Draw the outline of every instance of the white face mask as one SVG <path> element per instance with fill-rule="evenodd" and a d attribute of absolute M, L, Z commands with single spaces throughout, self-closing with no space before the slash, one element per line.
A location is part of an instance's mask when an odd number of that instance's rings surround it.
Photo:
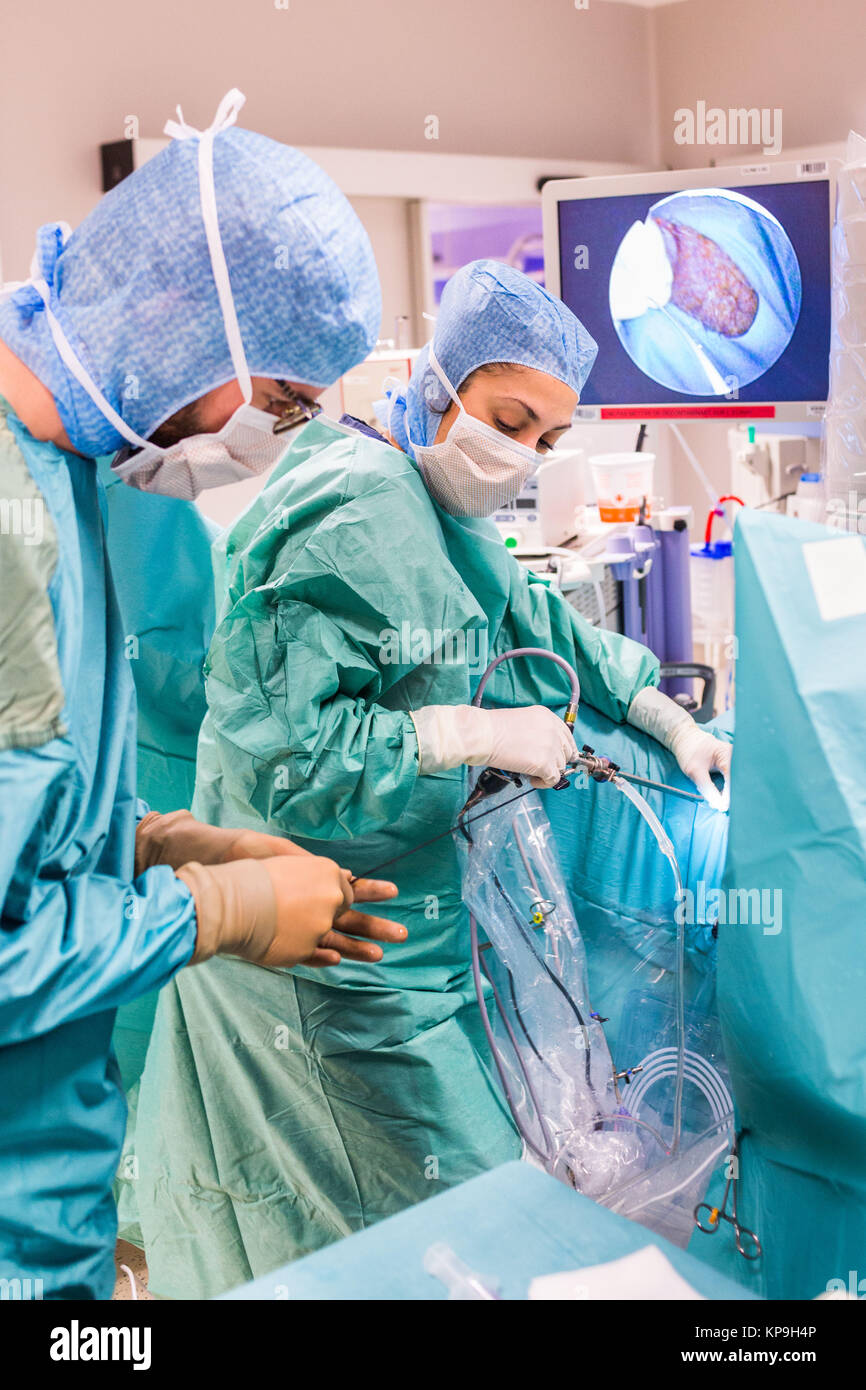
<path fill-rule="evenodd" d="M 437 360 L 431 343 L 429 351 L 429 362 L 458 409 L 458 414 L 445 440 L 438 444 L 420 445 L 410 441 L 428 491 L 445 511 L 457 517 L 488 517 L 515 498 L 541 461 L 535 450 L 505 436 L 493 427 L 467 413 Z"/>
<path fill-rule="evenodd" d="M 274 415 L 244 403 L 233 414 L 225 426 L 216 433 L 189 436 L 164 449 L 151 443 L 133 453 L 123 449 L 113 462 L 112 469 L 115 476 L 141 490 L 192 500 L 203 490 L 225 485 L 261 474 L 274 464 L 286 450 L 288 442 L 282 432 L 274 433 L 274 425 L 280 422 Z"/>

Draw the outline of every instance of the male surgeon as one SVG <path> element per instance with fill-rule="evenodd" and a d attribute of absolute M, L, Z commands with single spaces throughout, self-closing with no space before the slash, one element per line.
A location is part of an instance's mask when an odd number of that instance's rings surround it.
<path fill-rule="evenodd" d="M 30 280 L 5 289 L 0 315 L 0 1278 L 19 1279 L 44 1298 L 107 1298 L 113 1286 L 115 1218 L 111 1187 L 123 1137 L 125 1106 L 110 1040 L 116 1008 L 161 985 L 183 966 L 226 953 L 267 966 L 380 960 L 380 941 L 401 941 L 406 928 L 358 911 L 352 903 L 394 897 L 391 883 L 355 882 L 333 862 L 263 832 L 205 826 L 186 812 L 152 814 L 136 797 L 134 690 L 105 545 L 102 492 L 93 459 L 126 447 L 116 475 L 134 487 L 190 499 L 202 488 L 261 473 L 284 451 L 288 430 L 311 415 L 313 397 L 370 351 L 381 315 L 378 283 L 369 241 L 346 200 L 323 172 L 296 151 L 234 126 L 243 97 L 232 91 L 205 131 L 170 122 L 171 145 L 106 196 L 72 235 L 60 223 L 41 228 Z M 166 586 L 172 585 L 172 553 L 158 556 Z"/>

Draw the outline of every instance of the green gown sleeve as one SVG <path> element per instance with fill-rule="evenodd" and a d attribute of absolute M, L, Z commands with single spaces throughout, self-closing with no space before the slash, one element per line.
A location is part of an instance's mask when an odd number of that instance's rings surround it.
<path fill-rule="evenodd" d="M 616 722 L 625 722 L 631 701 L 642 688 L 659 685 L 659 661 L 649 649 L 623 635 L 594 626 L 559 593 L 528 574 L 511 556 L 512 572 L 511 590 L 506 628 L 509 646 L 541 646 L 563 657 L 575 667 L 581 686 L 581 700 Z M 540 661 L 519 663 L 520 673 L 516 674 L 517 663 L 506 663 L 498 683 L 491 683 L 489 703 L 559 703 L 554 694 L 562 690 L 561 704 L 567 699 L 567 684 L 551 663 Z M 518 691 L 508 688 L 509 679 L 519 681 Z M 500 639 L 497 649 L 505 649 Z M 516 669 L 509 677 L 509 667 Z"/>
<path fill-rule="evenodd" d="M 420 671 L 410 649 L 401 648 L 400 633 L 426 631 L 432 621 L 450 631 L 483 624 L 484 617 L 434 538 L 411 533 L 411 513 L 400 487 L 384 479 L 380 485 L 328 510 L 300 550 L 276 546 L 252 589 L 238 596 L 219 623 L 206 665 L 208 712 L 200 741 L 196 812 L 250 820 L 250 815 L 287 834 L 319 839 L 340 839 L 387 827 L 399 819 L 418 777 L 417 739 L 408 710 L 437 699 Z"/>

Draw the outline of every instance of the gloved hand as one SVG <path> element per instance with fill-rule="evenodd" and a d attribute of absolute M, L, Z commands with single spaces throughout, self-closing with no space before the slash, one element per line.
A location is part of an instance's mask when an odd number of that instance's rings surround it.
<path fill-rule="evenodd" d="M 468 705 L 448 706 L 425 706 L 411 713 L 418 739 L 420 772 L 424 774 L 444 770 L 464 764 L 475 766 L 487 765 L 527 775 L 534 787 L 551 787 L 559 781 L 568 763 L 576 758 L 577 750 L 572 733 L 562 719 L 548 708 L 539 705 L 512 709 L 490 710 Z"/>
<path fill-rule="evenodd" d="M 683 773 L 690 778 L 712 808 L 721 811 L 729 810 L 729 786 L 732 752 L 732 745 L 716 738 L 696 724 L 690 713 L 657 689 L 647 687 L 634 698 L 628 712 L 628 722 L 653 736 L 673 753 Z M 724 788 L 720 792 L 710 778 L 711 769 L 720 772 L 724 778 Z"/>
<path fill-rule="evenodd" d="M 218 954 L 234 955 L 261 965 L 286 967 L 301 964 L 323 967 L 340 963 L 343 958 L 375 963 L 383 954 L 376 941 L 398 942 L 407 939 L 406 927 L 389 920 L 369 917 L 350 909 L 354 898 L 350 873 L 326 857 L 303 853 L 260 859 L 245 859 L 209 867 L 192 861 L 177 870 L 176 876 L 188 886 L 195 901 L 198 930 L 193 965 Z M 394 885 L 380 884 L 387 891 L 381 896 L 394 896 Z M 373 939 L 369 942 L 354 940 L 355 936 Z"/>
<path fill-rule="evenodd" d="M 207 866 L 248 858 L 266 858 L 281 855 L 295 855 L 306 853 L 289 840 L 263 832 L 233 828 L 215 827 L 196 820 L 188 810 L 181 810 L 165 814 L 150 812 L 141 819 L 136 828 L 135 857 L 135 876 L 148 868 L 165 864 L 175 869 L 193 861 Z"/>
<path fill-rule="evenodd" d="M 329 866 L 340 875 L 340 892 L 344 894 L 349 872 L 281 837 L 262 832 L 210 826 L 195 819 L 187 810 L 167 814 L 149 813 L 140 821 L 136 829 L 135 874 L 160 864 L 193 872 L 177 874 L 191 887 L 195 879 L 208 920 L 199 920 L 199 935 L 193 964 L 216 953 L 239 954 L 253 960 L 260 944 L 259 921 L 271 922 L 270 884 L 243 861 L 303 858 L 318 866 Z M 382 958 L 381 948 L 351 939 L 355 935 L 389 942 L 406 940 L 406 929 L 388 919 L 372 916 L 344 906 L 329 923 L 328 936 L 302 957 L 295 954 L 296 941 L 288 940 L 284 943 L 288 956 L 263 963 L 286 965 L 297 964 L 302 958 L 306 965 L 325 966 L 338 963 L 342 957 L 373 962 Z M 392 899 L 399 891 L 392 882 L 359 879 L 352 886 L 348 901 L 371 902 Z M 295 877 L 273 865 L 268 872 L 269 881 L 282 874 L 279 886 L 281 901 L 290 902 L 292 893 L 302 893 L 305 877 L 314 871 L 298 866 Z M 236 893 L 248 895 L 249 914 L 233 910 Z M 232 921 L 221 924 L 213 915 L 221 910 L 232 910 Z M 227 874 L 215 870 L 221 864 L 241 871 Z M 274 938 L 275 927 L 270 940 L 275 951 L 284 949 Z M 213 867 L 213 876 L 209 877 L 205 866 Z M 231 946 L 237 938 L 241 949 Z"/>
<path fill-rule="evenodd" d="M 693 722 L 683 725 L 675 731 L 669 746 L 685 775 L 690 778 L 712 808 L 721 811 L 728 811 L 730 802 L 729 782 L 731 769 L 732 745 L 717 738 Z M 719 790 L 710 777 L 711 769 L 719 772 L 724 776 L 723 790 Z"/>

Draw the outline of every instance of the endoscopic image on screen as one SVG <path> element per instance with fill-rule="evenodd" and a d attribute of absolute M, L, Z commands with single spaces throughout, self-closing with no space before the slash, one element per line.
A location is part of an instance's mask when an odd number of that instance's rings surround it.
<path fill-rule="evenodd" d="M 557 203 L 557 250 L 562 298 L 598 342 L 598 358 L 580 399 L 582 407 L 620 408 L 768 403 L 774 407 L 827 400 L 830 335 L 830 187 L 827 180 L 784 170 L 776 181 L 739 185 L 722 183 L 722 169 L 706 188 L 687 181 L 679 189 L 653 179 L 653 187 L 629 191 L 620 180 L 586 180 Z"/>
<path fill-rule="evenodd" d="M 618 339 L 636 366 L 652 380 L 672 390 L 698 396 L 729 396 L 763 375 L 783 353 L 796 328 L 802 304 L 802 278 L 797 256 L 786 232 L 777 218 L 755 200 L 730 190 L 711 188 L 673 194 L 652 205 L 644 221 L 634 221 L 617 248 L 609 279 L 609 310 Z"/>

